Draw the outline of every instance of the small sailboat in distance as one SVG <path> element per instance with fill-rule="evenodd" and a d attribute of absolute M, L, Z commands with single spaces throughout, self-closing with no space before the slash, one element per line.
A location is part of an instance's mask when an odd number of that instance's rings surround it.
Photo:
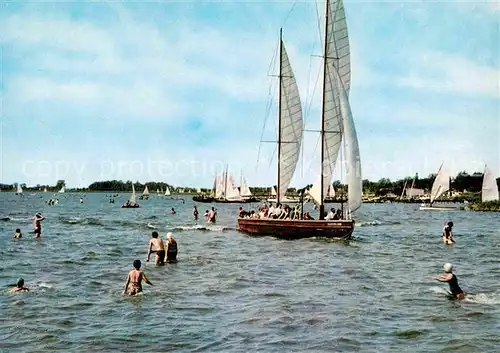
<path fill-rule="evenodd" d="M 23 190 L 20 184 L 18 182 L 16 189 L 16 195 L 23 195 Z"/>
<path fill-rule="evenodd" d="M 499 192 L 497 183 L 496 179 L 489 168 L 485 165 L 483 177 L 482 190 L 481 194 L 482 202 L 499 201 Z"/>
<path fill-rule="evenodd" d="M 149 198 L 149 191 L 147 185 L 146 185 L 144 190 L 141 196 L 140 197 L 141 200 L 148 200 Z"/>
<path fill-rule="evenodd" d="M 136 194 L 134 185 L 132 182 L 132 193 L 129 199 L 129 200 L 125 201 L 127 202 L 120 207 L 124 208 L 138 208 L 140 207 L 136 200 Z"/>
<path fill-rule="evenodd" d="M 436 210 L 440 211 L 455 210 L 459 210 L 459 208 L 455 206 L 435 206 L 432 204 L 450 189 L 450 175 L 448 171 L 444 167 L 443 169 L 444 161 L 440 167 L 437 174 L 432 186 L 430 198 L 430 204 L 422 204 L 419 209 L 422 210 Z"/>

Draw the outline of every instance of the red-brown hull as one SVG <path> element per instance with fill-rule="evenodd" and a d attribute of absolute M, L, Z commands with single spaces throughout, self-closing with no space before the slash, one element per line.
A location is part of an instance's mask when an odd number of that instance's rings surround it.
<path fill-rule="evenodd" d="M 238 230 L 246 233 L 252 236 L 273 236 L 277 238 L 290 240 L 297 239 L 315 237 L 320 237 L 342 239 L 349 239 L 353 233 L 354 227 L 354 220 L 289 220 L 267 219 L 260 219 L 238 218 Z"/>

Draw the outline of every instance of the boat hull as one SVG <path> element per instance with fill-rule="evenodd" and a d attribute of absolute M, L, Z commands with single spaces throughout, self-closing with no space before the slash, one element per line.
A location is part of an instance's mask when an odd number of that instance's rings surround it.
<path fill-rule="evenodd" d="M 192 199 L 193 201 L 198 202 L 206 203 L 210 203 L 214 202 L 214 198 L 212 197 L 197 196 L 193 196 Z"/>
<path fill-rule="evenodd" d="M 290 240 L 315 237 L 320 237 L 340 239 L 350 239 L 354 229 L 354 220 L 294 220 L 262 219 L 238 218 L 238 230 L 252 236 L 273 236 L 277 238 Z"/>
<path fill-rule="evenodd" d="M 140 207 L 137 203 L 137 205 L 130 206 L 122 205 L 121 208 L 138 208 Z"/>
<path fill-rule="evenodd" d="M 300 199 L 291 199 L 285 198 L 280 201 L 281 204 L 290 203 L 299 203 L 300 201 Z M 269 198 L 268 197 L 267 202 L 271 203 L 275 203 L 277 202 L 276 198 Z"/>
<path fill-rule="evenodd" d="M 463 207 L 451 206 L 432 206 L 427 204 L 423 204 L 418 208 L 421 210 L 441 211 L 458 211 L 463 209 Z"/>

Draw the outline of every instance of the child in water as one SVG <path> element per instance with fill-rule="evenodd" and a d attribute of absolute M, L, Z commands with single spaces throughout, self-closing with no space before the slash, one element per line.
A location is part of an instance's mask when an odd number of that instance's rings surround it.
<path fill-rule="evenodd" d="M 445 263 L 444 268 L 445 274 L 435 278 L 437 280 L 441 282 L 447 282 L 452 296 L 457 299 L 460 300 L 464 299 L 465 297 L 464 293 L 458 284 L 458 280 L 455 274 L 453 274 L 453 266 L 449 263 Z"/>
<path fill-rule="evenodd" d="M 13 293 L 22 292 L 28 292 L 29 290 L 28 288 L 24 287 L 24 280 L 23 278 L 19 278 L 17 282 L 15 287 L 11 288 L 9 291 Z"/>
<path fill-rule="evenodd" d="M 446 226 L 443 228 L 442 237 L 444 244 L 449 245 L 453 244 L 455 242 L 453 238 L 453 234 L 452 229 L 454 224 L 450 221 L 451 222 L 448 222 Z"/>
<path fill-rule="evenodd" d="M 13 237 L 16 239 L 18 239 L 22 238 L 22 234 L 20 229 L 19 228 L 17 229 L 16 230 Z"/>
<path fill-rule="evenodd" d="M 140 270 L 141 266 L 141 260 L 134 260 L 133 265 L 134 269 L 129 272 L 125 287 L 123 291 L 123 295 L 127 294 L 132 296 L 142 292 L 142 279 L 148 284 L 152 286 L 153 284 L 149 281 L 144 273 Z"/>

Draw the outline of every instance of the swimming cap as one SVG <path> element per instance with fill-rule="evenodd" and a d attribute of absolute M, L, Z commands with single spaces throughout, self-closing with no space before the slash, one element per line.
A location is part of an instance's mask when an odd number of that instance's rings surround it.
<path fill-rule="evenodd" d="M 133 267 L 137 269 L 139 269 L 141 266 L 141 261 L 139 260 L 135 260 L 133 263 Z"/>
<path fill-rule="evenodd" d="M 171 232 L 168 232 L 166 236 L 168 238 L 166 239 L 171 239 L 173 235 Z"/>
<path fill-rule="evenodd" d="M 17 285 L 18 287 L 22 287 L 24 284 L 24 280 L 23 278 L 19 278 L 17 281 Z"/>
<path fill-rule="evenodd" d="M 443 267 L 445 272 L 449 273 L 452 272 L 453 268 L 452 264 L 448 263 L 446 263 Z"/>
<path fill-rule="evenodd" d="M 453 225 L 454 225 L 452 221 L 448 222 L 448 224 L 447 222 L 448 226 L 453 227 Z"/>

